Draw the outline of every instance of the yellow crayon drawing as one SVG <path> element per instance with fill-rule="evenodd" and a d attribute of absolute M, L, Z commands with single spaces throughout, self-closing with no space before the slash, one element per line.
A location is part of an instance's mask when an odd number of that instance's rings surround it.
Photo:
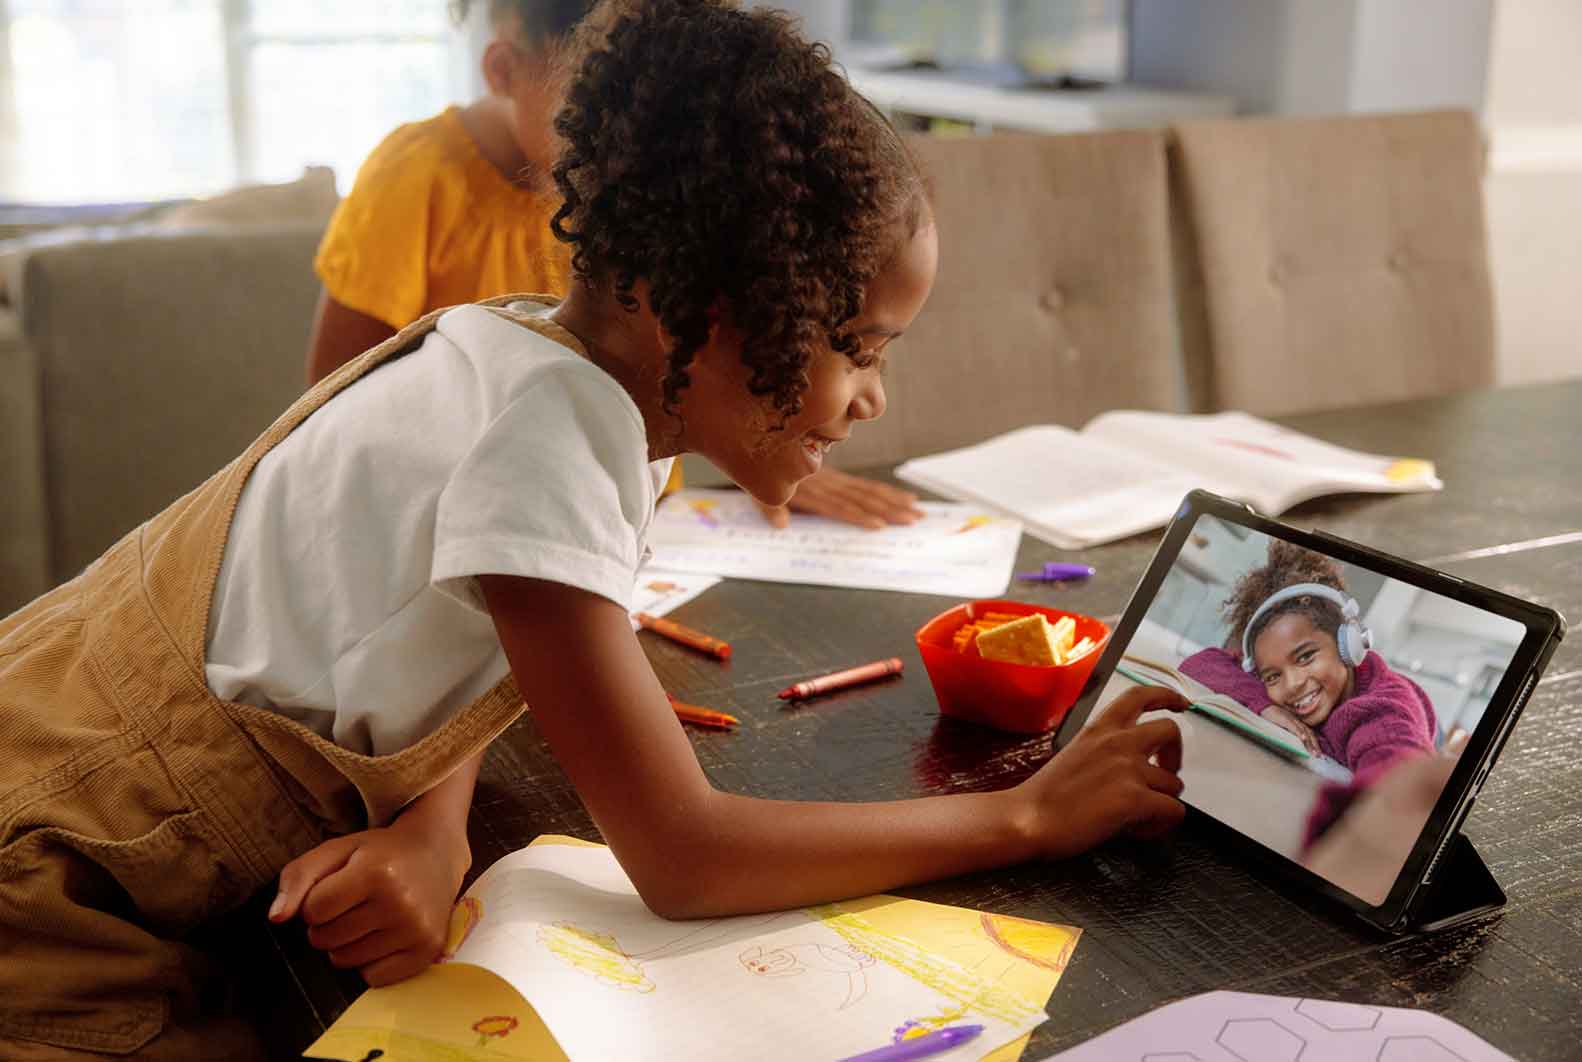
<path fill-rule="evenodd" d="M 981 912 L 980 921 L 985 935 L 1001 949 L 1019 959 L 1058 974 L 1064 971 L 1076 946 L 1077 937 L 1068 927 L 1038 922 L 1011 916 Z"/>
<path fill-rule="evenodd" d="M 622 949 L 612 934 L 562 921 L 539 926 L 538 939 L 550 952 L 567 964 L 593 977 L 601 983 L 620 990 L 642 993 L 652 992 L 656 986 L 644 973 L 641 963 Z"/>
<path fill-rule="evenodd" d="M 924 1036 L 961 1021 L 968 1013 L 968 1007 L 959 1005 L 955 1007 L 943 1009 L 937 1014 L 925 1018 L 910 1020 L 895 1030 L 894 1041 L 898 1043 Z"/>
<path fill-rule="evenodd" d="M 827 904 L 809 908 L 810 912 L 857 950 L 887 964 L 960 1005 L 1010 1023 L 1018 1023 L 1043 1014 L 1042 1003 L 1027 998 L 949 960 L 929 953 L 907 937 L 881 929 L 863 915 L 843 910 L 839 905 Z"/>
<path fill-rule="evenodd" d="M 984 515 L 975 515 L 970 517 L 953 533 L 956 534 L 964 533 L 995 522 L 995 517 Z"/>
<path fill-rule="evenodd" d="M 446 962 L 452 960 L 464 942 L 482 918 L 483 914 L 482 901 L 472 896 L 463 896 L 453 908 L 448 925 L 445 943 L 436 962 Z"/>

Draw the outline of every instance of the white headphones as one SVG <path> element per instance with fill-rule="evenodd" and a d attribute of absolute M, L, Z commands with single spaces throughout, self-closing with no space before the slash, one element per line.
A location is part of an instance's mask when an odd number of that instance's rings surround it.
<path fill-rule="evenodd" d="M 1255 670 L 1250 644 L 1251 635 L 1259 619 L 1279 603 L 1303 596 L 1319 597 L 1340 606 L 1343 621 L 1336 633 L 1337 648 L 1342 662 L 1356 668 L 1372 645 L 1372 632 L 1359 622 L 1360 609 L 1356 600 L 1328 586 L 1314 583 L 1300 583 L 1281 589 L 1266 599 L 1257 609 L 1244 628 L 1241 665 L 1249 674 Z"/>

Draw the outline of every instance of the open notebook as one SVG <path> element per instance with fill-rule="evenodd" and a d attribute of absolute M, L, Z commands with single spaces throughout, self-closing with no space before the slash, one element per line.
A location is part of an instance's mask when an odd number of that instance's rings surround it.
<path fill-rule="evenodd" d="M 897 478 L 948 498 L 985 505 L 1021 520 L 1029 533 L 1060 548 L 1080 549 L 1166 525 L 1189 490 L 1200 488 L 1248 503 L 1264 513 L 1274 516 L 1309 498 L 1345 491 L 1388 493 L 1430 491 L 1443 487 L 1430 462 L 1368 454 L 1335 446 L 1240 412 L 1188 415 L 1114 410 L 1094 418 L 1078 432 L 1052 424 L 1022 428 L 973 446 L 907 461 L 896 469 Z"/>
<path fill-rule="evenodd" d="M 543 837 L 485 870 L 456 906 L 445 960 L 406 982 L 365 992 L 307 1052 L 310 1056 L 359 1062 L 376 1049 L 389 1058 L 476 1060 L 526 1059 L 721 1060 L 837 1059 L 896 1044 L 942 1027 L 983 1024 L 983 1035 L 940 1059 L 1015 1062 L 1030 1031 L 1045 1019 L 1045 1005 L 1081 934 L 1072 927 L 882 895 L 803 909 L 735 918 L 672 922 L 649 913 L 608 849 L 562 837 Z"/>

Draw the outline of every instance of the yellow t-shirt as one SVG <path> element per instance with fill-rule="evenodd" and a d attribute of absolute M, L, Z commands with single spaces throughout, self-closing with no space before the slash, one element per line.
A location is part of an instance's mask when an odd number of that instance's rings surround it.
<path fill-rule="evenodd" d="M 453 105 L 429 120 L 402 125 L 381 142 L 361 165 L 352 191 L 337 207 L 315 257 L 315 269 L 329 294 L 343 305 L 399 329 L 432 309 L 518 292 L 564 295 L 570 278 L 570 249 L 552 236 L 548 224 L 559 204 L 558 195 L 523 188 L 509 181 L 482 155 Z M 681 487 L 681 464 L 676 461 L 667 491 Z"/>
<path fill-rule="evenodd" d="M 514 185 L 483 156 L 461 121 L 459 109 L 453 106 L 433 118 L 401 126 L 377 146 L 362 165 L 351 193 L 338 206 L 318 250 L 314 267 L 330 295 L 342 304 L 399 329 L 432 309 L 515 292 L 565 294 L 569 278 L 569 249 L 552 236 L 548 223 L 559 203 L 558 196 Z"/>

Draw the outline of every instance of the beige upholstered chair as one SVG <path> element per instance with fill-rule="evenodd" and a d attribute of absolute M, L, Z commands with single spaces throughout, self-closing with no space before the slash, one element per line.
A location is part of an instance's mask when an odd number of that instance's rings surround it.
<path fill-rule="evenodd" d="M 1174 129 L 1173 159 L 1202 284 L 1210 358 L 1202 383 L 1206 405 L 1273 415 L 1422 396 L 1487 385 L 1494 380 L 1494 329 L 1481 190 L 1483 148 L 1474 117 L 1460 111 L 1314 119 L 1239 119 L 1185 123 Z"/>
<path fill-rule="evenodd" d="M 1155 131 L 1117 131 L 1066 136 L 998 135 L 964 138 L 913 137 L 910 143 L 932 181 L 940 244 L 940 266 L 931 299 L 903 337 L 894 342 L 886 384 L 890 410 L 877 422 L 864 425 L 834 455 L 843 467 L 871 466 L 974 442 L 1034 422 L 1076 425 L 1114 406 L 1172 410 L 1183 408 L 1184 390 L 1172 290 L 1164 137 Z"/>
<path fill-rule="evenodd" d="M 77 573 L 118 538 L 220 469 L 272 421 L 304 388 L 302 359 L 319 287 L 310 265 L 323 224 L 297 223 L 277 226 L 228 226 L 64 244 L 36 251 L 22 264 L 18 301 L 21 342 L 0 347 L 0 365 L 11 372 L 0 407 L 0 576 L 0 615 Z"/>

